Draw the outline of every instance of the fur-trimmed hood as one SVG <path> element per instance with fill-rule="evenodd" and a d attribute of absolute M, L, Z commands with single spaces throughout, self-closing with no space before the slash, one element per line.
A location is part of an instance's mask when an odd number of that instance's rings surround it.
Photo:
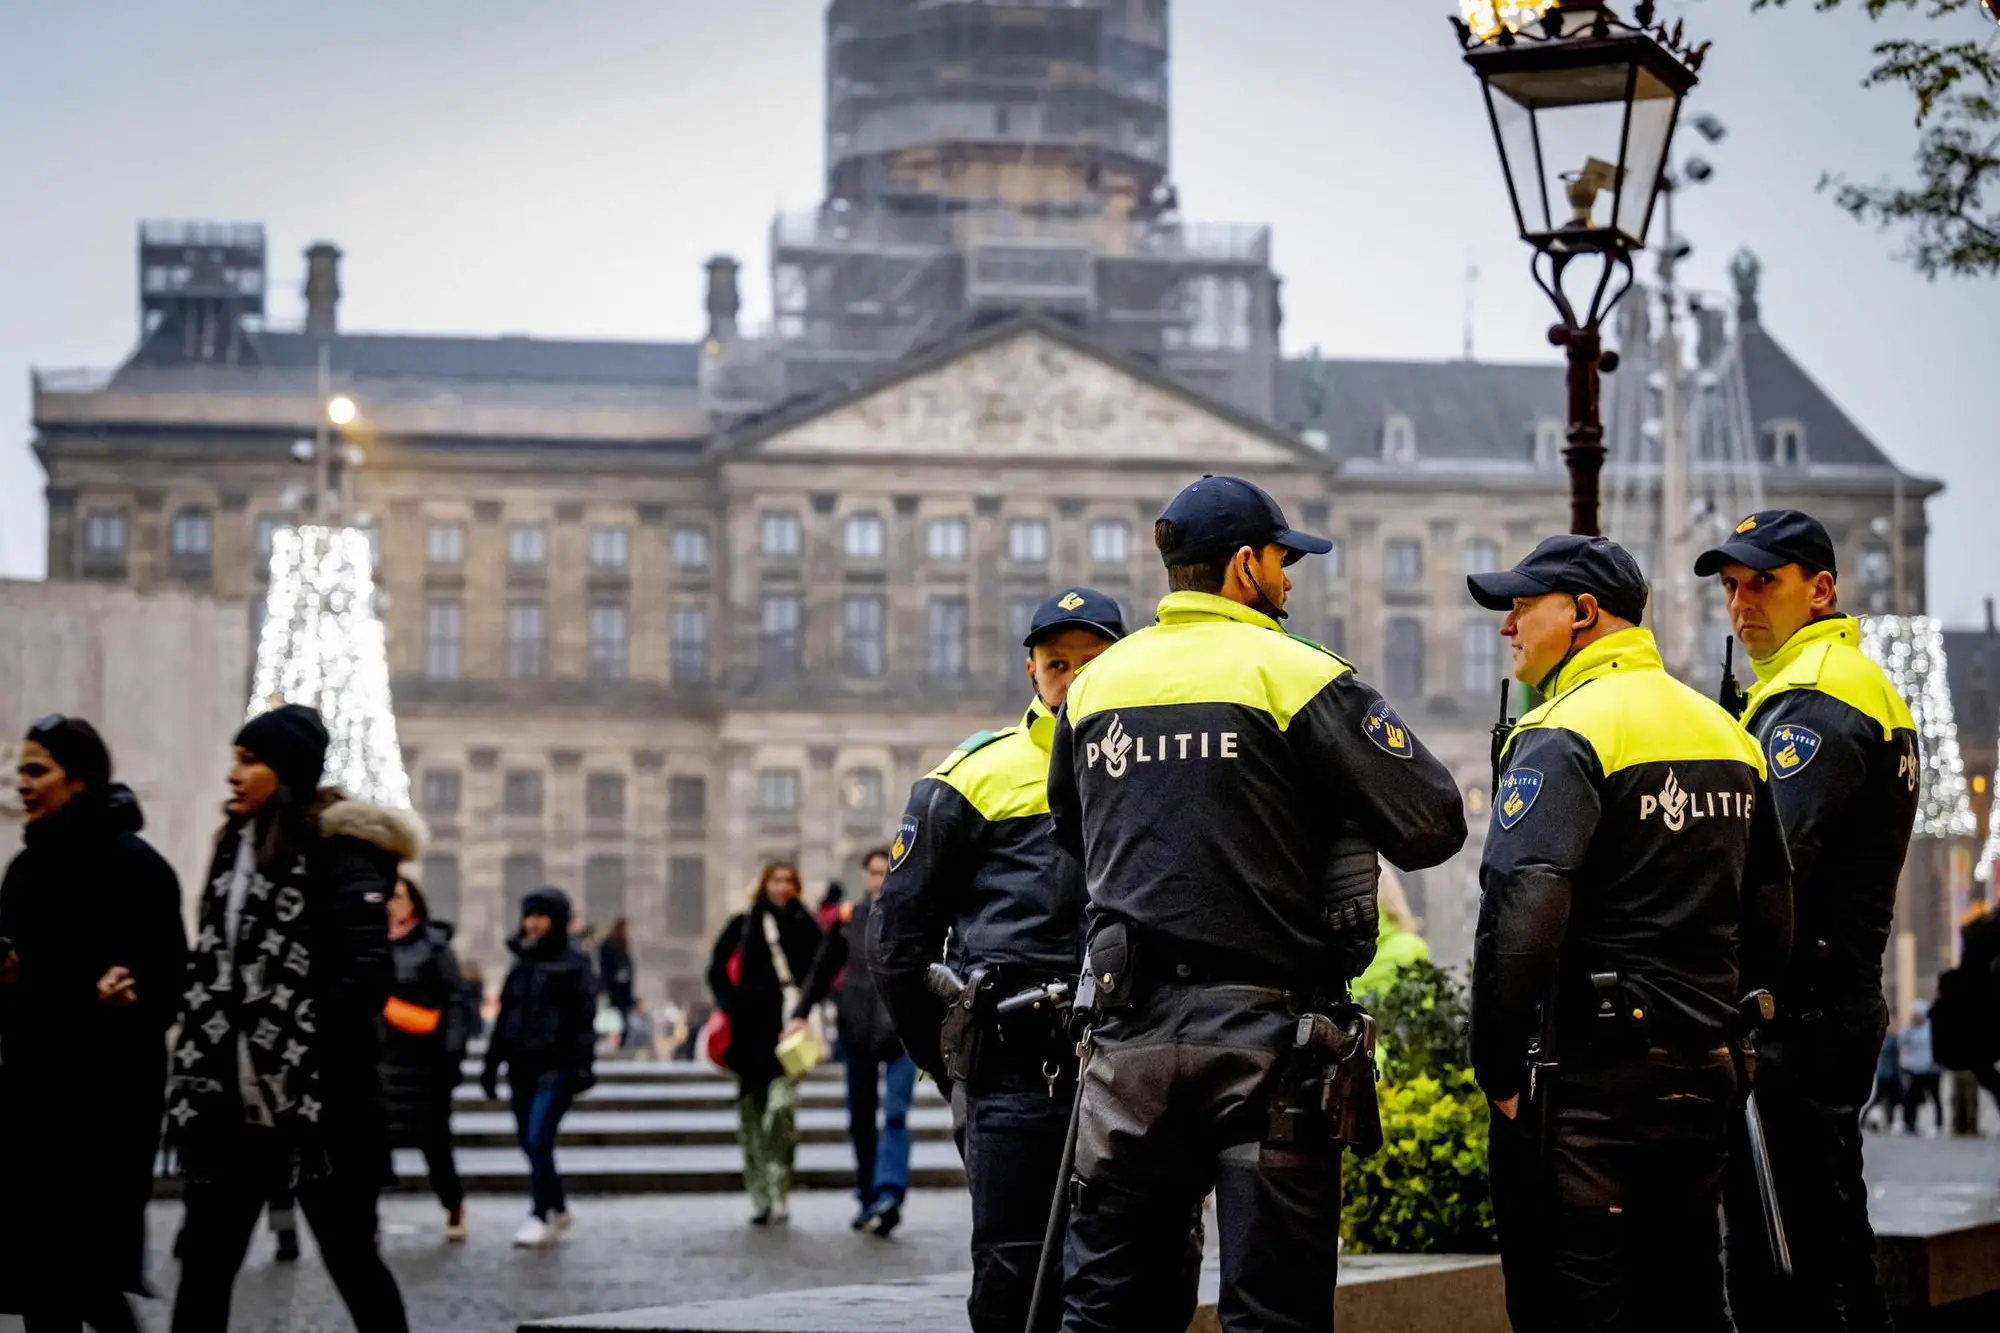
<path fill-rule="evenodd" d="M 394 809 L 344 795 L 324 807 L 317 816 L 319 831 L 325 837 L 353 837 L 379 848 L 400 862 L 418 860 L 427 841 L 428 831 L 421 817 L 411 810 Z"/>

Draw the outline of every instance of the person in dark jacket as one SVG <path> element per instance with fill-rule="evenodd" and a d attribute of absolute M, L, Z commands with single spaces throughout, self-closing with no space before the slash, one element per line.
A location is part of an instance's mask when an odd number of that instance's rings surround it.
<path fill-rule="evenodd" d="M 570 936 L 571 901 L 559 888 L 543 887 L 523 897 L 521 930 L 508 944 L 516 959 L 505 980 L 485 1059 L 482 1086 L 489 1100 L 497 1098 L 501 1068 L 505 1066 L 520 1145 L 530 1164 L 532 1212 L 514 1238 L 515 1245 L 530 1248 L 551 1244 L 571 1226 L 563 1184 L 555 1165 L 555 1149 L 560 1123 L 576 1096 L 593 1085 L 595 992 L 589 961 Z"/>
<path fill-rule="evenodd" d="M 868 893 L 857 903 L 840 902 L 811 969 L 787 1031 L 806 1025 L 811 1010 L 830 996 L 834 997 L 841 1054 L 845 1067 L 850 1136 L 856 1159 L 858 1211 L 850 1225 L 887 1237 L 899 1224 L 909 1181 L 910 1141 L 908 1118 L 914 1094 L 916 1065 L 902 1047 L 867 965 L 847 967 L 858 946 L 865 949 L 869 915 L 882 890 L 890 858 L 888 848 L 874 848 L 862 857 Z M 883 1117 L 879 1134 L 876 1119 L 879 1104 Z M 878 1081 L 887 1095 L 878 1095 Z"/>
<path fill-rule="evenodd" d="M 370 1333 L 402 1333 L 408 1326 L 399 1289 L 376 1249 L 377 1199 L 387 1156 L 379 1084 L 377 1023 L 393 982 L 385 909 L 399 863 L 421 854 L 422 826 L 415 816 L 318 788 L 330 739 L 317 711 L 287 704 L 252 717 L 236 736 L 227 813 L 201 903 L 168 1088 L 168 1134 L 183 1174 L 186 1215 L 172 1333 L 225 1333 L 233 1286 L 259 1213 L 276 1187 L 290 1180 L 326 1267 L 357 1327 Z"/>
<path fill-rule="evenodd" d="M 731 1035 L 724 1062 L 739 1080 L 738 1110 L 746 1189 L 752 1203 L 752 1224 L 764 1225 L 789 1221 L 789 1197 L 796 1144 L 797 1081 L 785 1075 L 776 1053 L 785 1017 L 797 1002 L 798 980 L 810 972 L 822 935 L 811 913 L 800 900 L 801 883 L 797 868 L 788 862 L 772 862 L 763 866 L 747 912 L 731 917 L 716 940 L 708 970 L 708 982 L 719 1009 L 729 1019 Z"/>
<path fill-rule="evenodd" d="M 635 980 L 627 919 L 621 916 L 615 919 L 598 947 L 598 976 L 607 1002 L 618 1018 L 618 1044 L 621 1052 L 629 1054 L 626 1050 L 632 1012 L 635 1006 L 634 988 Z"/>
<path fill-rule="evenodd" d="M 6 1144 L 5 1194 L 20 1203 L 0 1209 L 0 1309 L 24 1313 L 29 1333 L 78 1330 L 86 1322 L 100 1333 L 137 1331 L 125 1292 L 144 1293 L 145 1216 L 164 1103 L 167 1032 L 177 1008 L 186 953 L 178 884 L 171 867 L 138 835 L 144 820 L 131 790 L 112 782 L 112 759 L 95 730 L 84 720 L 51 715 L 33 724 L 18 758 L 17 785 L 26 822 L 24 845 L 0 881 L 0 1143 Z"/>
<path fill-rule="evenodd" d="M 464 1192 L 453 1156 L 450 1119 L 452 1091 L 462 1078 L 462 1064 L 475 1020 L 453 948 L 453 925 L 433 919 L 411 867 L 405 866 L 388 904 L 389 933 L 396 977 L 382 1019 L 382 1075 L 391 1147 L 415 1147 L 422 1150 L 430 1186 L 447 1215 L 444 1237 L 453 1244 L 466 1240 Z"/>

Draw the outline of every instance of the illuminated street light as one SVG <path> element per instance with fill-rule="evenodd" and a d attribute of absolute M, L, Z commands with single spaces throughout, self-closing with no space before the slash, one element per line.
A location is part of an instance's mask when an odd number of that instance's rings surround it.
<path fill-rule="evenodd" d="M 358 414 L 357 405 L 351 397 L 342 394 L 331 397 L 327 402 L 326 411 L 329 422 L 336 426 L 345 426 L 353 422 Z"/>

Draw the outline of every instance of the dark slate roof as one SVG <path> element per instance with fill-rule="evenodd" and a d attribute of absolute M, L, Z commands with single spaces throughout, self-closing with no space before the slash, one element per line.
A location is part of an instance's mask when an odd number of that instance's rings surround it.
<path fill-rule="evenodd" d="M 1808 463 L 1889 466 L 1894 465 L 1792 356 L 1756 321 L 1740 322 L 1738 340 L 1755 430 L 1761 434 L 1765 425 L 1775 420 L 1796 420 L 1804 426 L 1805 452 Z M 1767 456 L 1766 447 L 1760 444 L 1760 456 Z"/>
<path fill-rule="evenodd" d="M 1990 629 L 1945 630 L 1944 635 L 1948 682 L 1961 744 L 1971 753 L 1990 753 L 2000 737 L 2000 632 Z"/>
<path fill-rule="evenodd" d="M 486 337 L 361 334 L 334 334 L 331 362 L 335 372 L 366 379 L 407 379 L 651 387 L 694 387 L 698 383 L 699 343 L 564 340 L 513 336 Z M 316 367 L 320 337 L 303 333 L 266 331 L 250 334 L 245 360 L 274 369 L 311 370 Z M 150 366 L 181 364 L 177 349 L 165 337 L 142 344 L 130 364 Z"/>
<path fill-rule="evenodd" d="M 1491 364 L 1473 361 L 1427 362 L 1297 358 L 1280 363 L 1275 401 L 1278 423 L 1295 432 L 1317 429 L 1326 432 L 1328 456 L 1337 459 L 1380 457 L 1382 423 L 1394 412 L 1412 420 L 1418 458 L 1533 460 L 1533 427 L 1538 420 L 1561 420 L 1565 413 L 1565 379 L 1562 365 Z"/>

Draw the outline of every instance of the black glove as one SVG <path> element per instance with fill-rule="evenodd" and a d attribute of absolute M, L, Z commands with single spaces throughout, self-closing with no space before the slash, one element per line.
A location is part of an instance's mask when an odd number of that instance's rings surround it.
<path fill-rule="evenodd" d="M 595 1086 L 599 1080 L 591 1069 L 582 1069 L 574 1072 L 572 1076 L 572 1091 L 577 1094 L 584 1092 Z"/>

